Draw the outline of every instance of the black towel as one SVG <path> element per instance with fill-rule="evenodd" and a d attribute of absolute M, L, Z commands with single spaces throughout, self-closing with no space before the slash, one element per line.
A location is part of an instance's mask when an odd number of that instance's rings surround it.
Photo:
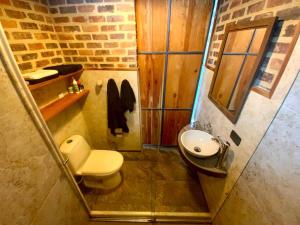
<path fill-rule="evenodd" d="M 128 133 L 129 131 L 128 127 L 126 123 L 126 117 L 124 116 L 124 112 L 122 108 L 121 101 L 116 83 L 113 79 L 108 80 L 107 89 L 107 104 L 108 122 L 108 126 L 110 129 L 112 134 L 116 136 L 115 129 L 118 128 L 122 128 L 122 131 Z"/>
<path fill-rule="evenodd" d="M 122 81 L 121 88 L 121 101 L 122 107 L 124 114 L 128 109 L 131 113 L 132 112 L 134 108 L 134 104 L 136 103 L 136 99 L 133 91 L 128 81 L 126 79 Z"/>

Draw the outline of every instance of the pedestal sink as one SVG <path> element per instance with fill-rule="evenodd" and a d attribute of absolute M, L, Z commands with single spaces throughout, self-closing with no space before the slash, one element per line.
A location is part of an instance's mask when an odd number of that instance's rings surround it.
<path fill-rule="evenodd" d="M 200 158 L 204 158 L 212 156 L 216 154 L 219 150 L 219 144 L 215 141 L 213 140 L 213 136 L 203 131 L 197 130 L 188 130 L 183 132 L 180 138 L 183 146 L 188 153 L 196 157 Z"/>

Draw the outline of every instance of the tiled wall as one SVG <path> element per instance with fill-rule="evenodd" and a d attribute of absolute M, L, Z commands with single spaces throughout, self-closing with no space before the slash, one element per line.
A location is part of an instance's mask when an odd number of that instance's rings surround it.
<path fill-rule="evenodd" d="M 136 34 L 135 17 L 134 0 L 54 0 L 38 0 L 34 1 L 26 0 L 4 0 L 0 2 L 0 21 L 5 30 L 10 44 L 21 71 L 27 72 L 50 65 L 60 64 L 64 62 L 69 63 L 78 63 L 83 64 L 85 68 L 125 68 L 136 67 Z"/>
<path fill-rule="evenodd" d="M 82 63 L 88 68 L 110 68 L 114 67 L 121 68 L 136 67 L 136 28 L 135 21 L 134 0 L 106 0 L 102 1 L 86 0 L 49 0 L 49 6 L 55 22 L 55 29 L 57 33 L 63 53 L 67 62 Z"/>
<path fill-rule="evenodd" d="M 88 221 L 88 215 L 84 208 L 82 203 L 76 195 L 69 182 L 54 159 L 44 140 L 41 136 L 19 96 L 13 86 L 0 60 L 0 81 L 1 85 L 0 94 L 0 103 L 1 107 L 0 120 L 0 197 L 1 201 L 0 208 L 0 220 L 1 225 L 21 224 L 42 225 L 52 224 L 63 225 L 85 225 Z"/>
<path fill-rule="evenodd" d="M 300 176 L 299 172 L 300 162 L 300 109 L 299 105 L 300 83 L 300 73 L 287 97 L 258 148 L 244 171 L 239 179 L 232 192 L 222 207 L 213 224 L 216 225 L 269 225 L 273 224 L 292 225 L 296 225 L 300 224 L 300 219 L 299 215 L 300 209 L 300 197 L 299 193 L 300 187 Z"/>
<path fill-rule="evenodd" d="M 64 62 L 61 49 L 60 49 L 56 34 L 53 27 L 51 14 L 48 11 L 47 1 L 41 0 L 34 1 L 26 0 L 4 0 L 0 2 L 0 20 L 15 56 L 17 62 L 21 71 L 30 71 L 50 65 L 60 64 L 60 63 Z"/>
<path fill-rule="evenodd" d="M 211 45 L 210 47 L 209 56 L 207 63 L 211 68 L 215 68 L 216 62 L 223 38 L 226 25 L 242 21 L 258 20 L 258 19 L 276 16 L 283 21 L 279 23 L 271 41 L 268 52 L 258 73 L 255 85 L 260 87 L 263 90 L 269 91 L 270 90 L 281 67 L 292 39 L 295 33 L 296 25 L 299 21 L 300 17 L 300 4 L 299 0 L 221 0 L 217 16 L 215 28 Z"/>

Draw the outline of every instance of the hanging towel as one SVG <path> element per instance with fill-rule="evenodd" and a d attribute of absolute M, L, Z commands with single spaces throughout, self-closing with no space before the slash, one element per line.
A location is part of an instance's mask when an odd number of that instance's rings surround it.
<path fill-rule="evenodd" d="M 111 134 L 116 135 L 115 129 L 120 128 L 123 130 L 121 131 L 128 133 L 129 131 L 128 127 L 126 123 L 126 118 L 123 111 L 120 98 L 118 89 L 116 84 L 114 80 L 110 79 L 108 82 L 107 87 L 107 103 L 108 123 L 108 128 L 110 128 L 111 132 Z"/>
<path fill-rule="evenodd" d="M 122 107 L 124 114 L 128 109 L 130 113 L 131 112 L 134 110 L 134 104 L 136 103 L 136 99 L 132 88 L 131 87 L 129 82 L 126 79 L 122 81 L 121 88 L 121 101 Z"/>

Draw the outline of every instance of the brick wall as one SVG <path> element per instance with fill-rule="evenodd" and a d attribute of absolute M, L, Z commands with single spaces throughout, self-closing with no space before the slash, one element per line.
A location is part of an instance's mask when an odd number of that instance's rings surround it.
<path fill-rule="evenodd" d="M 208 58 L 207 65 L 211 68 L 215 68 L 216 61 L 218 56 L 219 49 L 220 49 L 226 25 L 230 23 L 235 23 L 241 21 L 247 21 L 270 17 L 274 16 L 278 16 L 281 21 L 275 26 L 277 26 L 273 36 L 267 53 L 263 60 L 262 66 L 257 75 L 256 85 L 265 90 L 270 90 L 282 65 L 290 44 L 295 33 L 296 26 L 300 18 L 300 0 L 221 0 L 217 16 L 216 23 Z"/>
<path fill-rule="evenodd" d="M 17 62 L 21 71 L 26 72 L 32 71 L 46 66 L 64 63 L 79 63 L 83 64 L 85 68 L 123 68 L 136 67 L 136 32 L 135 19 L 134 0 L 24 0 L 0 0 L 0 20 L 15 56 Z"/>
<path fill-rule="evenodd" d="M 49 8 L 55 23 L 55 28 L 66 62 L 82 63 L 87 68 L 121 68 L 136 67 L 136 30 L 135 17 L 134 0 L 49 0 Z"/>
<path fill-rule="evenodd" d="M 26 72 L 30 71 L 50 65 L 60 64 L 64 62 L 62 54 L 53 25 L 53 21 L 50 13 L 48 12 L 47 1 L 43 0 L 27 1 L 29 0 L 0 0 L 0 20 L 15 56 L 17 62 L 21 71 Z"/>

